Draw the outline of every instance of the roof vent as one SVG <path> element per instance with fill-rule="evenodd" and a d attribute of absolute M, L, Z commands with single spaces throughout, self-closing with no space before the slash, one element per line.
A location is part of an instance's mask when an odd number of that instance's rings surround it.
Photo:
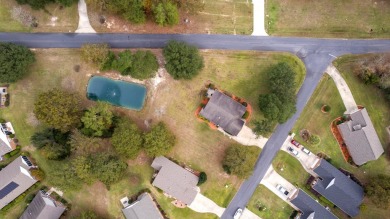
<path fill-rule="evenodd" d="M 359 124 L 354 126 L 353 125 L 353 129 L 354 131 L 361 130 L 362 126 Z"/>

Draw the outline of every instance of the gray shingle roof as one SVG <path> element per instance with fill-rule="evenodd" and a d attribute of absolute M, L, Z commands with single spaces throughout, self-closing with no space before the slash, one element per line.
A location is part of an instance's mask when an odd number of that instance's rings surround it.
<path fill-rule="evenodd" d="M 343 211 L 350 216 L 354 217 L 359 214 L 359 207 L 362 202 L 364 194 L 363 188 L 356 183 L 333 166 L 329 163 L 326 160 L 322 159 L 318 167 L 315 168 L 314 171 L 322 179 L 318 179 L 317 183 L 313 187 L 314 191 L 315 190 L 326 198 L 333 203 Z"/>
<path fill-rule="evenodd" d="M 41 191 L 39 191 L 33 200 L 29 205 L 20 218 L 21 219 L 59 219 L 65 210 L 65 206 L 60 206 L 50 197 L 46 195 Z"/>
<path fill-rule="evenodd" d="M 180 166 L 166 158 L 162 156 L 155 158 L 151 166 L 155 169 L 159 171 L 152 184 L 157 187 L 161 189 L 166 193 L 174 197 L 180 201 L 188 205 L 191 204 L 198 192 L 197 184 L 198 182 L 198 177 L 192 173 L 186 170 Z"/>
<path fill-rule="evenodd" d="M 200 115 L 201 115 L 216 125 L 220 127 L 230 134 L 236 136 L 241 130 L 245 122 L 242 117 L 246 111 L 246 107 L 234 100 L 228 96 L 216 90 L 215 90 L 206 106 L 200 111 Z"/>
<path fill-rule="evenodd" d="M 338 125 L 341 134 L 350 154 L 355 164 L 361 165 L 369 161 L 378 159 L 384 151 L 380 141 L 372 123 L 366 109 L 364 108 L 360 110 L 351 114 L 350 115 L 351 120 Z"/>
<path fill-rule="evenodd" d="M 300 188 L 297 195 L 294 199 L 293 198 L 290 202 L 298 208 L 299 208 L 302 214 L 301 215 L 300 219 L 336 219 L 338 218 L 334 215 L 323 206 L 316 201 L 310 196 L 302 190 Z"/>
<path fill-rule="evenodd" d="M 129 206 L 123 209 L 122 208 L 123 215 L 124 214 L 126 219 L 164 219 L 161 213 L 154 202 L 151 196 L 148 193 L 144 193 L 138 197 L 137 201 L 133 203 Z"/>
<path fill-rule="evenodd" d="M 0 190 L 1 190 L 8 185 L 13 182 L 19 185 L 14 189 L 8 193 L 2 198 L 0 200 L 0 209 L 1 209 L 20 195 L 37 182 L 30 174 L 29 169 L 31 168 L 23 161 L 22 157 L 18 157 L 12 162 L 7 166 L 0 171 Z"/>
<path fill-rule="evenodd" d="M 10 144 L 8 140 L 6 135 L 0 130 L 0 157 L 1 157 L 5 154 L 11 151 L 12 151 L 12 149 Z"/>

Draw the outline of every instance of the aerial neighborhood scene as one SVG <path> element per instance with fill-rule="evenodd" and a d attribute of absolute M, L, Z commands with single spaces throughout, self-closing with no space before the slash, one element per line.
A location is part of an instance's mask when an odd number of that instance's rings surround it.
<path fill-rule="evenodd" d="M 294 219 L 388 219 L 390 214 L 390 1 L 385 0 L 157 0 L 0 0 L 0 219 Z"/>

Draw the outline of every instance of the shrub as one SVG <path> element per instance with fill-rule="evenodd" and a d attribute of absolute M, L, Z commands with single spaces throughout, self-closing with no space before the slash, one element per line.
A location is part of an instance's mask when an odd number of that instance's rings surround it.
<path fill-rule="evenodd" d="M 317 135 L 311 134 L 313 135 L 310 135 L 309 139 L 309 143 L 313 145 L 318 145 L 321 141 L 320 137 Z"/>
<path fill-rule="evenodd" d="M 330 112 L 331 108 L 330 106 L 326 105 L 323 107 L 323 110 L 326 112 Z"/>
<path fill-rule="evenodd" d="M 26 199 L 25 200 L 25 201 L 27 204 L 31 203 L 35 196 L 35 194 L 34 193 L 27 195 Z"/>
<path fill-rule="evenodd" d="M 15 134 L 10 134 L 9 136 L 10 138 L 14 138 L 15 136 Z"/>
<path fill-rule="evenodd" d="M 17 148 L 9 153 L 10 157 L 12 157 L 19 153 L 21 149 L 19 148 L 21 147 Z"/>
<path fill-rule="evenodd" d="M 245 146 L 239 145 L 232 145 L 226 150 L 225 155 L 222 162 L 222 166 L 223 168 L 228 174 L 232 174 L 236 175 L 240 178 L 245 178 L 249 176 L 252 172 L 259 152 L 259 148 L 253 148 Z"/>
<path fill-rule="evenodd" d="M 0 118 L 0 123 L 6 123 L 6 120 L 2 118 Z"/>
<path fill-rule="evenodd" d="M 249 116 L 249 111 L 246 111 L 242 117 L 243 119 L 247 119 Z"/>
<path fill-rule="evenodd" d="M 40 169 L 31 169 L 30 171 L 32 176 L 36 179 L 36 180 L 41 181 L 44 179 L 45 179 L 45 173 Z"/>
<path fill-rule="evenodd" d="M 205 172 L 201 172 L 199 176 L 199 180 L 197 185 L 199 186 L 200 185 L 206 182 L 207 180 L 207 176 Z"/>

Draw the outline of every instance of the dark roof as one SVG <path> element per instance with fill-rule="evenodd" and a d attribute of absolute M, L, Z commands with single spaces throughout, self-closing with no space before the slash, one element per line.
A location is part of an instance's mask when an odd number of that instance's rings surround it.
<path fill-rule="evenodd" d="M 362 202 L 364 194 L 363 188 L 340 171 L 325 160 L 323 158 L 320 162 L 319 166 L 314 169 L 314 172 L 322 179 L 318 179 L 316 184 L 312 188 L 322 195 L 338 207 L 347 214 L 352 217 L 358 215 L 359 211 L 359 207 Z"/>
<path fill-rule="evenodd" d="M 204 117 L 216 125 L 220 127 L 228 133 L 235 136 L 240 132 L 245 122 L 242 118 L 246 111 L 246 107 L 234 100 L 230 97 L 222 93 L 217 90 L 215 90 L 212 95 L 206 106 L 200 111 L 200 115 Z"/>
<path fill-rule="evenodd" d="M 65 206 L 59 205 L 50 197 L 46 195 L 41 191 L 39 191 L 33 200 L 29 205 L 20 218 L 21 219 L 58 219 L 62 215 L 65 210 Z"/>
<path fill-rule="evenodd" d="M 293 205 L 300 209 L 301 213 L 300 219 L 336 219 L 338 218 L 329 211 L 301 189 L 299 189 L 296 197 L 290 201 Z"/>
<path fill-rule="evenodd" d="M 0 200 L 0 209 L 1 209 L 13 200 L 24 192 L 30 187 L 37 182 L 31 175 L 29 171 L 30 167 L 27 165 L 26 161 L 21 158 L 23 157 L 18 157 L 12 162 L 7 166 L 0 171 L 0 190 L 3 191 Z"/>
<path fill-rule="evenodd" d="M 157 187 L 161 189 L 166 193 L 184 203 L 188 205 L 192 203 L 196 196 L 198 192 L 197 184 L 199 180 L 197 176 L 173 162 L 166 158 L 162 156 L 155 158 L 151 165 L 154 169 L 159 171 L 152 184 L 152 185 Z"/>
<path fill-rule="evenodd" d="M 124 214 L 126 219 L 163 219 L 163 217 L 161 213 L 158 209 L 151 196 L 147 193 L 144 193 L 138 197 L 137 201 L 136 201 L 127 207 L 123 209 L 122 208 L 123 215 Z"/>
<path fill-rule="evenodd" d="M 366 109 L 364 108 L 351 114 L 350 115 L 350 120 L 339 125 L 338 127 L 345 143 L 352 158 L 355 164 L 361 165 L 369 161 L 378 159 L 384 151 L 381 143 L 376 132 L 368 114 Z"/>

